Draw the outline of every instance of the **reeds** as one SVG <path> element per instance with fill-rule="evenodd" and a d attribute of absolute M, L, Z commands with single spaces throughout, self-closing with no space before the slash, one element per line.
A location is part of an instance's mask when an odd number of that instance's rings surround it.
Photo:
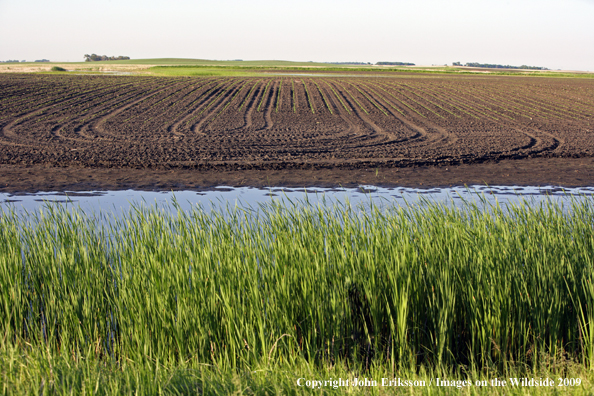
<path fill-rule="evenodd" d="M 506 370 L 511 366 L 537 367 L 541 356 L 574 360 L 588 367 L 594 366 L 594 202 L 590 199 L 576 200 L 566 206 L 549 200 L 539 204 L 526 202 L 505 208 L 482 201 L 456 206 L 426 202 L 418 206 L 354 207 L 348 205 L 315 205 L 287 200 L 251 208 L 231 207 L 208 212 L 199 207 L 186 213 L 174 204 L 170 209 L 138 205 L 122 217 L 92 216 L 50 205 L 37 212 L 20 215 L 6 210 L 0 217 L 0 348 L 35 349 L 57 355 L 88 356 L 115 361 L 155 361 L 172 364 L 198 362 L 232 370 L 253 364 L 306 361 L 319 367 L 342 361 L 366 369 L 379 364 L 391 370 L 414 370 L 419 366 Z"/>

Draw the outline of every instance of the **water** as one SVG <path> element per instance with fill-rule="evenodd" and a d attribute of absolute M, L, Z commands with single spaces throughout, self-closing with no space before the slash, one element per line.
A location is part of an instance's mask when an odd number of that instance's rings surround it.
<path fill-rule="evenodd" d="M 313 204 L 349 203 L 353 205 L 368 205 L 372 203 L 377 206 L 414 204 L 424 200 L 459 205 L 464 201 L 479 201 L 483 199 L 490 203 L 498 202 L 502 206 L 508 203 L 517 203 L 525 199 L 532 203 L 537 203 L 547 199 L 551 199 L 568 203 L 572 199 L 594 198 L 594 187 L 565 188 L 550 186 L 545 187 L 493 186 L 476 185 L 478 186 L 422 189 L 398 187 L 391 188 L 368 186 L 350 189 L 344 188 L 309 188 L 305 189 L 289 188 L 270 188 L 264 189 L 245 187 L 236 188 L 224 186 L 201 191 L 182 191 L 170 192 L 125 190 L 125 191 L 48 192 L 31 194 L 0 194 L 0 209 L 12 208 L 18 212 L 35 211 L 50 202 L 70 208 L 79 208 L 86 212 L 95 213 L 102 212 L 121 213 L 128 210 L 134 204 L 156 205 L 164 208 L 175 200 L 184 211 L 199 205 L 208 210 L 226 205 L 256 208 L 273 200 L 282 200 L 294 202 L 302 202 L 306 200 Z"/>

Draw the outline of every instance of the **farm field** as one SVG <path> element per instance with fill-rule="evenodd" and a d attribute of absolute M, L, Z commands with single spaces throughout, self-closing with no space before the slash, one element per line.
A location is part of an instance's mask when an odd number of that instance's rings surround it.
<path fill-rule="evenodd" d="M 582 79 L 491 76 L 403 75 L 386 77 L 338 77 L 329 73 L 304 75 L 292 74 L 255 77 L 196 77 L 86 76 L 62 74 L 0 74 L 1 95 L 0 100 L 0 164 L 8 166 L 51 166 L 90 169 L 210 169 L 230 171 L 253 170 L 272 170 L 402 168 L 488 163 L 511 159 L 545 158 L 590 159 L 594 156 L 594 80 Z"/>
<path fill-rule="evenodd" d="M 458 208 L 436 203 L 409 207 L 355 208 L 347 204 L 323 207 L 291 202 L 264 204 L 259 210 L 195 211 L 174 214 L 173 208 L 135 207 L 123 217 L 95 216 L 50 205 L 34 213 L 0 211 L 0 309 L 6 319 L 0 322 L 0 394 L 68 394 L 78 388 L 85 394 L 336 394 L 335 389 L 296 388 L 297 378 L 399 378 L 428 383 L 438 377 L 473 381 L 466 394 L 525 394 L 527 387 L 483 388 L 493 378 L 552 378 L 557 386 L 535 390 L 539 394 L 590 394 L 594 361 L 592 198 L 566 206 L 550 201 L 507 208 L 468 202 Z M 504 185 L 526 182 L 594 184 L 594 81 L 586 79 L 414 74 L 382 76 L 313 73 L 242 76 L 147 76 L 51 74 L 0 74 L 0 191 L 52 188 L 63 191 L 72 183 L 84 189 L 175 187 L 200 184 L 233 185 L 258 178 L 263 183 L 320 185 L 321 175 L 335 184 L 370 182 L 405 184 L 464 183 L 493 171 L 507 174 Z M 421 394 L 452 394 L 451 389 L 428 386 L 408 390 Z M 385 387 L 370 394 L 402 394 L 402 389 Z"/>

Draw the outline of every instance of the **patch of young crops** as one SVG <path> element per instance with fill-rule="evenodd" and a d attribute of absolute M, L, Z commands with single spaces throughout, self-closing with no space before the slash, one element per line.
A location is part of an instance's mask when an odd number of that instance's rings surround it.
<path fill-rule="evenodd" d="M 521 99 L 523 103 L 529 104 L 534 106 L 538 106 L 538 111 L 545 111 L 552 114 L 550 115 L 556 118 L 565 119 L 570 118 L 576 120 L 580 120 L 583 115 L 577 112 L 572 108 L 561 105 L 557 100 L 553 103 L 549 100 L 550 101 L 545 101 L 534 98 L 524 96 Z M 557 109 L 562 107 L 562 110 Z"/>
<path fill-rule="evenodd" d="M 130 116 L 122 121 L 124 125 L 131 120 L 135 118 L 139 117 L 146 113 L 148 110 L 153 108 L 153 104 L 149 104 L 145 109 L 141 107 L 146 101 L 155 99 L 153 96 L 157 95 L 168 89 L 172 87 L 172 85 L 169 85 L 164 88 L 162 87 L 156 87 L 146 92 L 145 97 L 134 105 L 130 107 L 127 111 L 131 111 L 135 107 L 143 110 L 137 113 Z"/>
<path fill-rule="evenodd" d="M 143 94 L 143 92 L 137 89 L 132 89 L 117 95 L 112 95 L 101 101 L 83 101 L 76 105 L 72 105 L 67 108 L 58 109 L 55 113 L 48 114 L 46 117 L 38 118 L 37 122 L 51 116 L 55 117 L 65 113 L 65 114 L 69 114 L 68 119 L 78 117 L 83 114 L 92 110 L 96 110 L 100 106 L 106 105 L 108 110 L 131 100 Z M 77 112 L 73 110 L 82 106 L 82 110 Z M 122 98 L 125 94 L 126 96 Z"/>
<path fill-rule="evenodd" d="M 25 108 L 21 113 L 21 114 L 26 113 L 47 105 L 53 107 L 59 106 L 59 105 L 63 106 L 71 102 L 81 101 L 81 96 L 88 94 L 90 95 L 99 93 L 103 95 L 105 92 L 112 93 L 117 91 L 111 91 L 113 87 L 103 87 L 98 89 L 92 89 L 87 91 L 81 92 L 68 92 L 69 94 L 65 96 L 51 97 L 47 100 L 40 102 L 32 101 L 36 106 Z M 13 114 L 18 116 L 19 114 Z"/>
<path fill-rule="evenodd" d="M 205 83 L 196 87 L 193 90 L 185 96 L 188 98 L 189 103 L 185 103 L 181 100 L 178 101 L 170 107 L 181 107 L 181 109 L 173 114 L 171 118 L 173 120 L 183 113 L 187 111 L 201 96 L 196 94 L 200 89 L 209 84 L 210 83 Z M 193 95 L 197 99 L 192 100 Z"/>
<path fill-rule="evenodd" d="M 456 103 L 462 107 L 462 106 L 458 100 L 457 102 L 454 98 L 450 97 L 445 98 L 436 96 L 439 95 L 443 95 L 443 93 L 439 91 L 429 88 L 425 85 L 424 88 L 428 91 L 433 93 L 434 94 L 428 93 L 426 94 L 429 95 L 453 108 L 459 111 L 460 112 L 465 114 L 476 119 L 480 119 L 480 118 L 473 114 L 468 112 L 461 108 L 453 104 Z"/>
<path fill-rule="evenodd" d="M 437 103 L 426 98 L 418 94 L 416 91 L 420 91 L 426 95 L 433 96 L 429 94 L 428 94 L 419 88 L 417 87 L 413 87 L 407 84 L 402 83 L 400 84 L 409 88 L 411 93 L 423 100 L 442 110 L 443 111 L 448 113 L 458 118 L 462 117 L 444 108 Z"/>
<path fill-rule="evenodd" d="M 314 110 L 313 100 L 310 95 L 306 85 L 305 80 L 302 80 L 302 84 L 303 84 L 310 109 L 313 115 L 314 113 L 315 115 L 315 108 Z"/>
<path fill-rule="evenodd" d="M 402 368 L 437 367 L 453 371 L 458 367 L 502 373 L 510 365 L 540 368 L 542 356 L 561 357 L 594 368 L 594 200 L 585 198 L 564 207 L 554 201 L 500 207 L 481 201 L 460 206 L 424 202 L 418 206 L 354 207 L 344 204 L 314 206 L 305 202 L 269 203 L 256 210 L 229 207 L 211 212 L 137 206 L 120 218 L 90 215 L 52 205 L 34 213 L 3 212 L 0 218 L 0 350 L 18 349 L 47 356 L 90 356 L 103 362 L 160 362 L 164 364 L 204 363 L 223 370 L 243 370 L 259 362 L 294 362 L 301 358 L 313 367 L 326 367 L 342 361 L 368 371 L 372 367 Z"/>
<path fill-rule="evenodd" d="M 161 98 L 157 101 L 152 103 L 147 107 L 143 109 L 143 111 L 137 116 L 142 116 L 144 120 L 143 123 L 150 121 L 153 117 L 146 117 L 149 113 L 149 112 L 154 110 L 159 115 L 162 111 L 163 106 L 162 103 L 169 99 L 170 99 L 177 95 L 189 87 L 191 84 L 188 83 L 181 87 L 182 88 L 177 89 Z M 176 84 L 175 89 L 176 87 L 181 84 Z"/>
<path fill-rule="evenodd" d="M 547 120 L 550 117 L 561 119 L 556 115 L 552 114 L 552 111 L 546 109 L 534 107 L 527 104 L 527 102 L 521 98 L 514 91 L 506 92 L 500 90 L 490 89 L 486 87 L 474 87 L 472 91 L 482 93 L 485 97 L 488 95 L 491 101 L 497 103 L 503 103 L 523 113 L 515 112 L 501 105 L 501 107 L 513 113 L 529 119 L 536 117 L 540 117 Z M 528 116 L 522 113 L 528 114 Z"/>
<path fill-rule="evenodd" d="M 279 107 L 281 98 L 282 82 L 283 81 L 281 77 L 281 79 L 279 84 L 279 88 L 278 88 L 276 101 L 275 112 L 279 113 L 278 112 Z"/>
<path fill-rule="evenodd" d="M 405 106 L 420 116 L 424 118 L 426 118 L 426 116 L 400 99 L 390 92 L 380 87 L 381 86 L 377 84 L 373 84 L 375 85 L 382 89 L 389 95 L 401 104 Z M 382 83 L 381 85 L 388 87 L 388 85 Z"/>
<path fill-rule="evenodd" d="M 84 98 L 77 103 L 71 104 L 67 107 L 63 106 L 67 103 L 63 103 L 61 108 L 57 109 L 52 113 L 50 113 L 45 117 L 38 119 L 37 122 L 41 119 L 45 119 L 51 116 L 55 119 L 57 117 L 62 116 L 64 117 L 57 121 L 59 122 L 70 119 L 90 110 L 97 106 L 98 106 L 118 98 L 123 95 L 131 93 L 138 95 L 139 90 L 138 88 L 133 88 L 122 93 L 114 97 L 112 92 L 112 96 L 100 102 L 94 102 L 91 100 L 87 100 Z M 107 95 L 103 95 L 100 97 L 107 97 Z M 133 97 L 132 95 L 129 97 Z"/>
<path fill-rule="evenodd" d="M 418 101 L 408 96 L 403 92 L 402 91 L 398 91 L 399 94 L 403 96 L 407 99 L 413 102 L 422 107 L 426 110 L 435 115 L 438 117 L 443 119 L 444 117 L 421 103 Z M 399 84 L 399 86 L 404 86 L 400 84 Z M 393 84 L 390 85 L 394 86 Z"/>
<path fill-rule="evenodd" d="M 220 93 L 211 100 L 206 106 L 202 108 L 202 110 L 195 115 L 186 122 L 186 126 L 190 126 L 188 125 L 195 119 L 201 115 L 211 106 L 230 88 L 238 82 L 233 80 L 231 84 L 223 88 Z M 216 88 L 222 85 L 227 83 L 227 79 L 210 90 L 209 91 L 209 92 L 213 92 Z"/>
<path fill-rule="evenodd" d="M 484 102 L 485 98 L 481 97 L 477 97 L 477 96 L 470 93 L 470 91 L 463 91 L 459 86 L 456 88 L 449 88 L 457 93 L 453 94 L 459 96 L 466 98 L 470 98 L 472 101 L 472 105 L 466 105 L 475 111 L 480 113 L 487 117 L 499 122 L 499 118 L 496 117 L 487 113 L 485 113 L 477 109 L 477 106 L 489 112 L 497 114 L 499 116 L 507 118 L 511 120 L 514 119 L 497 111 L 490 107 L 484 105 L 478 102 Z"/>
<path fill-rule="evenodd" d="M 366 86 L 375 96 L 379 98 L 385 103 L 386 103 L 395 110 L 399 112 L 401 115 L 406 116 L 404 112 L 400 109 L 394 106 L 391 102 L 387 100 L 380 94 L 376 92 L 369 85 L 361 84 Z M 388 93 L 385 89 L 378 85 L 374 84 L 374 86 L 382 90 L 387 93 Z"/>
<path fill-rule="evenodd" d="M 369 114 L 367 110 L 360 104 L 348 90 L 337 81 L 334 81 L 342 90 L 348 94 L 350 98 L 354 101 L 365 114 Z"/>
<path fill-rule="evenodd" d="M 462 97 L 459 92 L 453 93 L 447 92 L 445 86 L 439 86 L 439 91 L 443 92 L 443 94 L 449 97 L 450 101 L 454 101 L 454 98 L 456 98 L 458 103 L 463 103 L 463 106 L 476 113 L 480 114 L 485 117 L 491 120 L 499 121 L 499 119 L 492 115 L 486 113 L 480 110 L 476 107 L 472 105 L 467 103 Z M 448 88 L 454 91 L 458 91 L 453 88 Z M 474 101 L 471 103 L 476 104 Z M 483 107 L 485 106 L 480 106 Z"/>
<path fill-rule="evenodd" d="M 324 81 L 328 86 L 334 94 L 345 110 L 350 114 L 351 110 L 352 109 L 349 109 L 342 99 L 335 90 L 327 81 Z"/>
<path fill-rule="evenodd" d="M 463 89 L 457 91 L 462 92 L 471 97 L 474 97 L 476 100 L 480 100 L 486 104 L 497 107 L 505 111 L 527 118 L 531 119 L 530 117 L 520 113 L 514 111 L 502 105 L 503 101 L 499 100 L 492 100 L 489 96 L 485 94 L 478 96 L 478 97 L 470 92 L 477 93 L 481 93 L 475 86 L 472 91 L 467 90 Z M 482 106 L 484 108 L 498 115 L 509 119 L 515 121 L 513 118 L 506 114 L 497 111 L 490 107 Z"/>
<path fill-rule="evenodd" d="M 504 109 L 520 116 L 531 120 L 536 117 L 540 117 L 544 119 L 551 117 L 559 119 L 561 118 L 555 115 L 549 110 L 526 105 L 526 102 L 518 98 L 515 98 L 510 95 L 505 95 L 497 90 L 495 95 L 492 90 L 489 90 L 483 87 L 482 92 L 491 97 L 491 101 L 497 103 L 503 103 L 507 106 L 511 107 L 521 112 L 519 113 L 509 109 L 508 107 L 500 106 Z M 475 87 L 475 92 L 478 91 Z"/>
<path fill-rule="evenodd" d="M 317 83 L 318 82 L 313 81 L 314 84 L 316 85 L 317 89 L 321 96 L 326 106 L 330 113 L 330 114 L 334 114 L 333 113 L 332 109 L 323 92 Z"/>
<path fill-rule="evenodd" d="M 266 98 L 266 95 L 268 91 L 269 85 L 270 87 L 271 80 L 269 80 L 266 85 L 260 101 L 257 107 L 257 111 L 259 112 L 261 111 L 261 107 L 264 102 Z"/>
<path fill-rule="evenodd" d="M 220 114 L 224 112 L 227 108 L 235 99 L 242 90 L 247 85 L 248 81 L 245 81 L 241 86 L 235 93 L 232 97 L 222 109 L 212 118 L 211 122 L 218 118 Z"/>
<path fill-rule="evenodd" d="M 592 105 L 591 103 L 586 105 L 587 109 L 584 109 L 584 103 L 577 98 L 573 97 L 569 98 L 559 95 L 559 89 L 552 92 L 548 90 L 543 90 L 539 86 L 534 90 L 521 90 L 524 92 L 528 91 L 529 95 L 524 94 L 521 98 L 523 100 L 534 101 L 537 105 L 542 106 L 542 105 L 551 106 L 559 107 L 563 109 L 563 111 L 567 111 L 583 117 L 585 115 L 575 112 L 578 110 L 584 112 L 586 116 L 592 116 L 591 109 Z M 551 98 L 555 98 L 554 102 L 551 101 Z M 559 113 L 563 116 L 563 112 Z M 520 97 L 519 93 L 517 97 Z M 543 94 L 545 94 L 544 99 Z"/>
<path fill-rule="evenodd" d="M 161 120 L 163 113 L 167 111 L 176 107 L 182 103 L 182 100 L 188 97 L 197 91 L 203 86 L 199 86 L 197 89 L 195 86 L 187 86 L 167 97 L 162 99 L 158 102 L 153 104 L 141 112 L 144 119 L 143 124 L 145 124 L 151 121 L 156 118 Z M 187 109 L 183 109 L 176 113 L 179 114 L 183 113 Z M 166 99 L 169 102 L 165 102 Z M 158 104 L 162 104 L 159 107 Z M 186 91 L 189 89 L 189 92 Z"/>
<path fill-rule="evenodd" d="M 252 92 L 259 83 L 262 80 L 257 80 L 252 87 L 248 93 L 237 110 L 241 110 L 250 97 Z"/>
<path fill-rule="evenodd" d="M 362 94 L 370 103 L 385 115 L 388 116 L 388 113 L 374 101 L 363 91 L 357 86 L 352 84 L 353 83 L 349 83 L 349 84 Z M 363 85 L 365 84 L 360 84 Z"/>
<path fill-rule="evenodd" d="M 215 88 L 221 85 L 223 83 L 219 83 L 219 84 L 212 88 L 207 90 L 204 92 L 196 96 L 196 98 L 189 103 L 185 105 L 183 109 L 176 113 L 173 117 L 174 119 L 178 117 L 185 112 L 187 112 L 189 109 L 191 114 L 195 109 L 194 104 L 198 102 L 205 97 L 207 97 L 210 92 Z M 207 82 L 199 86 L 197 90 L 201 89 L 211 84 L 215 84 L 219 81 L 224 79 L 217 78 L 219 79 L 214 79 Z"/>
<path fill-rule="evenodd" d="M 296 113 L 296 95 L 294 83 L 294 80 L 292 80 L 292 98 L 293 104 L 292 109 L 293 107 L 293 112 Z"/>

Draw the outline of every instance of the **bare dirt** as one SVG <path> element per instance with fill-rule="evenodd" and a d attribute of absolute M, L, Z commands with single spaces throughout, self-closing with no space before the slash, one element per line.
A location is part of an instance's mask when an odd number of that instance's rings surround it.
<path fill-rule="evenodd" d="M 147 189 L 194 188 L 217 185 L 349 186 L 359 184 L 418 186 L 439 186 L 483 183 L 512 185 L 594 185 L 593 163 L 594 151 L 594 80 L 576 79 L 428 75 L 368 78 L 280 76 L 256 78 L 163 78 L 155 77 L 0 74 L 0 191 L 18 191 L 141 188 Z"/>

